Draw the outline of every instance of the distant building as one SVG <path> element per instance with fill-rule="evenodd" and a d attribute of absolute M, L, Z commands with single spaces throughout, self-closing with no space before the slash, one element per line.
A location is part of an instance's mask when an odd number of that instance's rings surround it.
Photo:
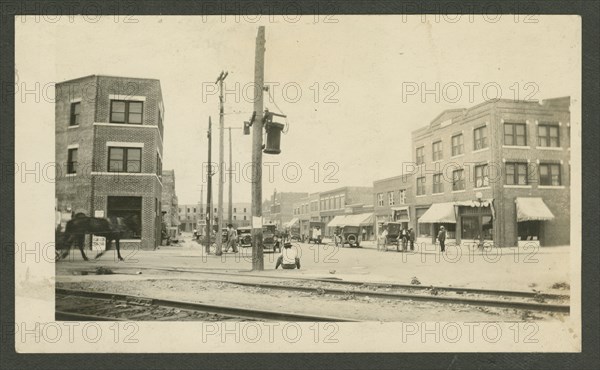
<path fill-rule="evenodd" d="M 459 242 L 476 242 L 480 239 L 498 246 L 512 246 L 523 243 L 538 243 L 542 245 L 569 245 L 570 238 L 570 97 L 566 97 L 534 102 L 506 100 L 489 101 L 468 109 L 444 111 L 427 126 L 412 132 L 414 162 L 406 173 L 412 173 L 415 192 L 415 213 L 419 235 L 433 241 L 440 226 L 445 226 L 449 238 Z"/>
<path fill-rule="evenodd" d="M 381 231 L 381 227 L 384 223 L 392 221 L 401 222 L 405 228 L 415 228 L 416 224 L 414 204 L 415 204 L 414 183 L 412 175 L 402 175 L 374 181 L 373 186 L 375 225 L 375 232 L 378 236 Z"/>
<path fill-rule="evenodd" d="M 284 225 L 294 218 L 294 204 L 300 200 L 307 197 L 309 193 L 297 192 L 278 192 L 275 190 L 270 200 L 270 211 L 268 217 L 265 217 L 267 221 L 276 224 L 279 229 L 283 229 Z"/>
<path fill-rule="evenodd" d="M 362 210 L 372 212 L 373 202 L 373 187 L 358 187 L 346 186 L 319 193 L 319 219 L 327 225 L 335 216 L 350 213 L 360 213 Z M 328 236 L 332 236 L 335 230 L 330 227 L 326 227 L 324 235 Z M 371 238 L 372 230 L 371 226 L 368 231 L 368 237 Z"/>
<path fill-rule="evenodd" d="M 162 172 L 164 107 L 159 80 L 93 75 L 56 84 L 55 123 L 55 156 L 57 165 L 56 196 L 58 212 L 82 213 L 89 216 L 114 218 L 121 217 L 125 220 L 128 230 L 121 242 L 121 246 L 145 249 L 155 249 L 160 243 L 161 226 Z"/>
<path fill-rule="evenodd" d="M 162 204 L 163 220 L 167 227 L 175 227 L 179 226 L 178 201 L 175 188 L 175 174 L 174 170 L 163 170 L 162 175 L 162 182 L 163 186 L 162 193 Z"/>

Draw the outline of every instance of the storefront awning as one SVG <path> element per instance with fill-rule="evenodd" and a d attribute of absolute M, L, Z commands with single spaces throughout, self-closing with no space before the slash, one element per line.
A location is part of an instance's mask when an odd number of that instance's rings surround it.
<path fill-rule="evenodd" d="M 346 218 L 346 216 L 344 215 L 337 215 L 339 216 L 335 216 L 327 225 L 327 227 L 340 227 L 344 226 L 344 222 Z"/>
<path fill-rule="evenodd" d="M 373 213 L 361 213 L 363 214 L 349 215 L 339 215 L 335 217 L 327 224 L 327 227 L 336 227 L 353 226 L 357 227 L 368 226 L 372 226 L 374 222 L 374 217 Z"/>
<path fill-rule="evenodd" d="M 408 205 L 403 207 L 393 207 L 391 208 L 393 212 L 393 219 L 399 222 L 410 222 L 410 216 L 409 209 Z"/>
<path fill-rule="evenodd" d="M 528 221 L 543 221 L 550 220 L 554 219 L 554 216 L 543 201 L 542 198 L 530 197 L 526 198 L 515 198 L 517 213 L 517 222 Z"/>
<path fill-rule="evenodd" d="M 430 208 L 419 218 L 418 223 L 456 223 L 456 218 L 454 208 L 455 204 L 451 202 L 449 203 L 436 203 L 432 204 Z"/>
<path fill-rule="evenodd" d="M 287 228 L 291 228 L 298 224 L 299 220 L 298 218 L 293 218 L 293 219 L 285 224 L 286 229 Z"/>
<path fill-rule="evenodd" d="M 374 217 L 373 213 L 361 213 L 363 214 L 350 215 L 346 215 L 345 224 L 344 226 L 355 226 L 359 227 L 366 226 L 372 226 L 374 222 Z"/>

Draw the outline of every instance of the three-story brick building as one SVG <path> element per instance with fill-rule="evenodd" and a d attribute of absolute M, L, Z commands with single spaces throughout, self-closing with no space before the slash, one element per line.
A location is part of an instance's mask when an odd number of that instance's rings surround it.
<path fill-rule="evenodd" d="M 56 185 L 57 208 L 61 211 L 70 210 L 71 212 L 100 217 L 122 217 L 129 227 L 122 245 L 145 249 L 155 249 L 160 243 L 161 222 L 163 126 L 165 112 L 159 80 L 93 75 L 56 84 L 55 122 L 56 158 L 58 171 Z"/>
<path fill-rule="evenodd" d="M 414 162 L 404 166 L 405 173 L 413 174 L 415 191 L 415 211 L 419 236 L 433 240 L 440 226 L 445 226 L 449 238 L 457 241 L 482 240 L 497 246 L 512 246 L 523 242 L 538 243 L 542 245 L 567 245 L 570 241 L 570 128 L 569 97 L 533 102 L 505 100 L 489 101 L 468 109 L 444 111 L 426 127 L 413 132 L 413 144 Z"/>

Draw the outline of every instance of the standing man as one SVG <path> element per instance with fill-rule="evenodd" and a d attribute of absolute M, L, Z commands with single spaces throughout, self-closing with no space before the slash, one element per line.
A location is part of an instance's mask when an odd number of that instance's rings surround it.
<path fill-rule="evenodd" d="M 383 230 L 379 238 L 378 239 L 378 244 L 377 246 L 379 251 L 381 247 L 381 250 L 386 251 L 387 249 L 386 245 L 387 241 L 388 232 L 386 227 L 384 225 Z"/>
<path fill-rule="evenodd" d="M 317 239 L 317 242 L 319 246 L 321 243 L 321 231 L 320 227 L 317 226 L 315 229 L 314 234 L 313 234 L 315 239 Z"/>
<path fill-rule="evenodd" d="M 362 230 L 362 240 L 360 241 L 365 241 L 366 239 L 367 233 L 366 228 L 363 227 Z"/>
<path fill-rule="evenodd" d="M 227 244 L 225 250 L 226 253 L 230 248 L 231 247 L 232 248 L 234 253 L 238 253 L 237 244 L 237 231 L 234 229 L 232 224 L 228 224 L 227 226 L 228 230 L 227 235 Z"/>
<path fill-rule="evenodd" d="M 445 245 L 446 233 L 443 225 L 442 227 L 441 225 L 437 238 L 440 244 L 441 249 L 441 253 L 445 251 Z"/>
<path fill-rule="evenodd" d="M 414 244 L 416 236 L 414 231 L 413 228 L 409 228 L 409 232 L 410 250 L 413 251 L 414 251 Z"/>

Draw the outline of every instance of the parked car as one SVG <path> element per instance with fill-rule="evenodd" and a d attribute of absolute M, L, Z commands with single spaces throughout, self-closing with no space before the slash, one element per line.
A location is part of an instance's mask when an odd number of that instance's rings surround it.
<path fill-rule="evenodd" d="M 275 251 L 280 250 L 281 252 L 280 238 L 275 224 L 268 224 L 263 226 L 263 250 L 267 249 Z"/>
<path fill-rule="evenodd" d="M 251 247 L 252 245 L 252 238 L 251 231 L 252 233 L 252 228 L 248 226 L 249 227 L 240 227 L 237 229 L 238 235 L 239 245 L 242 247 Z"/>

